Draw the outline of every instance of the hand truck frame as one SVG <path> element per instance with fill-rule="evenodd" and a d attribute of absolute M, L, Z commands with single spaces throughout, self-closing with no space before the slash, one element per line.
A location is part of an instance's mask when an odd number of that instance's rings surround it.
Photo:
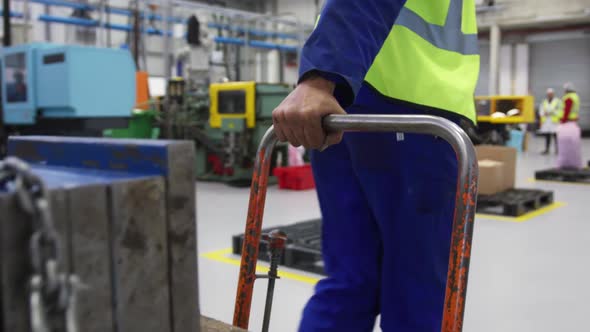
<path fill-rule="evenodd" d="M 451 145 L 456 154 L 458 162 L 458 179 L 451 245 L 441 332 L 458 332 L 462 331 L 467 286 L 476 206 L 478 178 L 478 166 L 475 150 L 468 136 L 458 125 L 444 118 L 426 115 L 331 115 L 324 118 L 323 127 L 328 131 L 397 132 L 427 134 L 441 137 Z M 235 303 L 233 325 L 244 329 L 248 328 L 252 297 L 261 236 L 262 222 L 272 152 L 277 140 L 272 126 L 264 136 L 259 147 L 253 173 L 246 227 L 242 251 L 238 285 Z"/>

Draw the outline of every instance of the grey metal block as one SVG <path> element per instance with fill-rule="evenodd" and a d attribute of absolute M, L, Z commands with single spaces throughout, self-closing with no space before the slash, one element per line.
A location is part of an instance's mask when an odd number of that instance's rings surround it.
<path fill-rule="evenodd" d="M 28 246 L 32 228 L 27 215 L 20 210 L 15 194 L 0 194 L 0 227 L 1 231 L 0 248 L 1 279 L 2 285 L 1 291 L 2 309 L 2 331 L 21 332 L 30 332 L 28 308 L 28 293 L 27 289 L 31 271 L 30 264 Z"/>
<path fill-rule="evenodd" d="M 90 332 L 96 332 L 113 331 L 113 318 L 111 272 L 110 223 L 107 198 L 107 185 L 92 185 L 72 188 L 67 193 L 68 208 L 62 211 L 67 212 L 70 223 L 71 244 L 70 257 L 72 270 L 76 273 L 87 288 L 78 293 L 78 309 L 79 327 L 81 331 Z"/>
<path fill-rule="evenodd" d="M 25 332 L 30 330 L 29 323 L 29 297 L 28 284 L 32 274 L 29 244 L 33 230 L 31 217 L 22 211 L 15 195 L 11 193 L 0 194 L 0 223 L 1 235 L 0 262 L 2 278 L 2 288 L 1 293 L 2 301 L 3 331 Z M 61 190 L 54 190 L 49 193 L 49 201 L 55 226 L 62 242 L 60 270 L 65 272 L 69 267 L 69 249 L 68 220 L 65 208 L 66 204 L 65 192 Z"/>
<path fill-rule="evenodd" d="M 112 289 L 112 322 L 117 332 L 137 331 L 190 332 L 199 331 L 198 278 L 196 244 L 194 169 L 194 143 L 186 141 L 118 140 L 83 138 L 46 137 L 16 137 L 11 139 L 10 152 L 37 166 L 47 183 L 54 187 L 62 187 L 68 182 L 67 190 L 72 192 L 66 201 L 70 218 L 57 226 L 62 231 L 71 235 L 66 269 L 74 269 L 87 284 L 104 284 L 102 297 L 88 303 L 86 314 L 91 315 L 92 305 L 104 306 Z M 106 212 L 109 223 L 107 242 L 111 251 L 110 288 L 102 275 L 106 270 L 105 261 L 109 256 L 106 252 L 100 262 L 98 256 L 104 252 L 104 245 L 100 245 L 104 229 L 100 221 L 104 217 L 90 206 L 85 210 L 80 204 L 102 205 L 90 192 L 77 193 L 78 187 L 106 185 Z M 84 215 L 87 222 L 80 224 L 73 216 Z M 80 294 L 82 303 L 86 298 L 91 289 Z M 103 326 L 111 331 L 106 317 Z M 144 176 L 153 176 L 159 179 L 145 180 Z M 93 169 L 91 177 L 84 169 Z M 93 221 L 89 216 L 97 217 Z"/>
<path fill-rule="evenodd" d="M 203 316 L 199 319 L 201 320 L 201 331 L 206 332 L 247 332 L 247 331 L 216 320 Z"/>
<path fill-rule="evenodd" d="M 168 261 L 165 210 L 165 191 L 163 178 L 150 178 L 146 179 L 115 182 L 110 186 L 111 233 L 113 244 L 115 303 L 116 311 L 115 318 L 118 331 L 133 332 L 170 332 L 170 306 L 168 272 L 166 268 Z"/>
<path fill-rule="evenodd" d="M 67 195 L 64 189 L 53 189 L 49 191 L 49 198 L 50 208 L 55 228 L 61 241 L 60 254 L 60 260 L 58 268 L 60 272 L 68 273 L 72 271 L 71 254 L 71 233 L 70 222 L 67 207 Z"/>
<path fill-rule="evenodd" d="M 170 266 L 173 332 L 189 332 L 199 331 L 198 275 L 197 259 L 195 197 L 195 176 L 194 172 L 195 158 L 194 143 L 186 142 L 176 142 L 168 146 L 166 189 L 167 220 L 168 242 L 170 253 Z"/>

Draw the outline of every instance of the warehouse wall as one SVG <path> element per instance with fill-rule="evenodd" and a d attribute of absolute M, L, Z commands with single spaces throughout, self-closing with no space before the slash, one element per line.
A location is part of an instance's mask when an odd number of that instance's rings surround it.
<path fill-rule="evenodd" d="M 485 27 L 495 23 L 502 25 L 531 23 L 547 21 L 568 20 L 578 20 L 587 22 L 590 14 L 590 2 L 587 0 L 567 0 L 563 1 L 549 0 L 501 0 L 495 2 L 497 10 L 481 13 L 478 16 L 478 24 Z"/>
<path fill-rule="evenodd" d="M 478 22 L 480 26 L 488 26 L 495 21 L 501 24 L 508 24 L 560 19 L 578 19 L 583 20 L 583 16 L 589 17 L 590 13 L 590 2 L 587 0 L 567 0 L 563 1 L 549 0 L 501 0 L 496 2 L 496 7 L 501 9 L 480 13 L 478 16 Z M 315 0 L 278 0 L 278 12 L 293 12 L 304 22 L 311 24 L 315 21 L 316 11 Z M 320 9 L 325 0 L 318 0 Z"/>
<path fill-rule="evenodd" d="M 325 0 L 299 0 L 295 1 L 291 0 L 278 0 L 278 13 L 294 13 L 303 23 L 310 24 L 314 24 L 318 13 L 322 6 Z M 315 6 L 317 1 L 317 7 Z"/>
<path fill-rule="evenodd" d="M 550 39 L 533 39 L 530 43 L 531 52 L 530 59 L 531 92 L 535 97 L 538 103 L 544 97 L 546 88 L 554 88 L 559 96 L 563 93 L 562 87 L 565 82 L 572 82 L 575 86 L 581 100 L 580 120 L 579 123 L 582 128 L 586 130 L 590 130 L 590 36 L 582 36 L 578 38 Z"/>

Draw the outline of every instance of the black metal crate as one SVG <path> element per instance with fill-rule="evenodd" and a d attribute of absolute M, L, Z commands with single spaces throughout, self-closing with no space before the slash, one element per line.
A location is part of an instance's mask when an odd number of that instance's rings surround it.
<path fill-rule="evenodd" d="M 555 168 L 551 169 L 537 171 L 535 173 L 535 178 L 538 180 L 563 181 L 564 182 L 590 182 L 590 169 L 584 169 L 562 168 Z"/>
<path fill-rule="evenodd" d="M 303 270 L 315 273 L 323 273 L 323 265 L 321 262 L 321 219 L 317 219 L 298 223 L 286 226 L 280 226 L 267 228 L 262 230 L 262 234 L 266 234 L 276 229 L 280 230 L 286 233 L 288 239 L 284 254 L 281 258 L 280 265 Z M 234 254 L 241 255 L 244 238 L 243 234 L 232 236 L 232 250 Z M 263 261 L 269 261 L 267 241 L 261 238 L 259 255 L 259 259 Z"/>
<path fill-rule="evenodd" d="M 280 263 L 284 266 L 318 274 L 325 274 L 321 252 L 321 219 L 317 219 L 284 226 L 270 227 L 262 230 L 262 235 L 277 229 L 286 233 L 288 238 L 286 247 Z M 513 189 L 492 195 L 478 195 L 478 212 L 516 217 L 543 207 L 553 203 L 553 192 L 537 190 L 519 189 Z M 232 236 L 232 248 L 234 254 L 241 255 L 244 238 L 244 234 Z M 261 238 L 259 260 L 268 261 L 267 242 Z"/>

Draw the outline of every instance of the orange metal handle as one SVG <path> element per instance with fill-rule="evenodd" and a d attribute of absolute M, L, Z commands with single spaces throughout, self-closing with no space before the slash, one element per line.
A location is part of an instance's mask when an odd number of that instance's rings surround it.
<path fill-rule="evenodd" d="M 425 115 L 330 115 L 323 120 L 324 129 L 329 130 L 387 132 L 399 132 L 429 134 L 443 138 L 451 145 L 456 153 L 458 162 L 458 178 L 455 209 L 443 315 L 442 332 L 462 332 L 470 258 L 477 192 L 478 168 L 475 150 L 466 133 L 454 123 L 443 118 Z M 262 223 L 272 151 L 277 141 L 272 126 L 264 136 L 259 147 L 253 173 L 249 205 L 241 261 L 234 313 L 233 325 L 247 330 L 248 326 L 261 235 Z"/>

